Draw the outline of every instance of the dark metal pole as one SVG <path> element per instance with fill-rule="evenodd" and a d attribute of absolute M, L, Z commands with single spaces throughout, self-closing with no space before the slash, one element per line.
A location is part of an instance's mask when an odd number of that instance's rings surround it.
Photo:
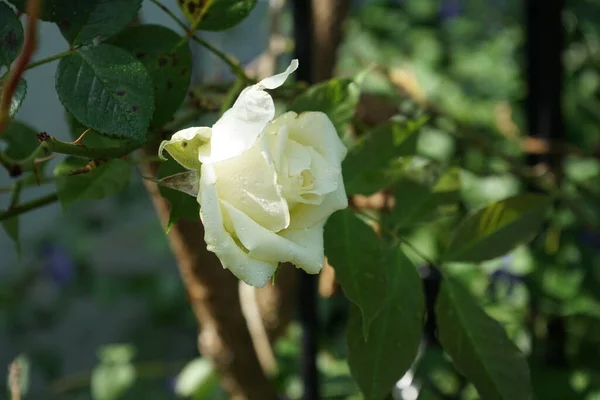
<path fill-rule="evenodd" d="M 302 349 L 301 374 L 304 385 L 304 400 L 319 400 L 319 378 L 316 363 L 318 348 L 317 288 L 318 284 L 318 276 L 306 274 L 303 270 L 299 270 L 298 288 L 299 320 L 302 327 Z M 299 60 L 299 67 L 296 74 L 298 80 L 310 83 L 314 83 L 313 64 L 313 41 L 312 0 L 294 0 L 292 3 L 294 20 L 295 57 Z"/>
<path fill-rule="evenodd" d="M 527 64 L 526 75 L 528 87 L 528 95 L 526 107 L 529 132 L 529 136 L 551 141 L 564 139 L 564 126 L 562 108 L 563 69 L 562 65 L 563 37 L 562 11 L 564 7 L 564 0 L 527 0 L 526 15 L 527 39 L 526 44 Z M 560 168 L 561 160 L 559 151 L 558 157 L 549 155 L 532 155 L 529 159 L 530 165 L 542 162 L 548 163 L 552 168 Z"/>
<path fill-rule="evenodd" d="M 562 12 L 564 8 L 564 0 L 528 0 L 526 4 L 526 25 L 527 29 L 526 46 L 527 62 L 526 75 L 528 87 L 528 96 L 526 106 L 529 136 L 550 141 L 551 154 L 529 155 L 528 162 L 531 166 L 544 162 L 554 173 L 559 185 L 562 173 L 562 149 L 557 149 L 553 143 L 562 143 L 565 138 L 562 104 L 563 73 L 562 56 L 564 44 L 564 31 L 562 21 Z M 547 326 L 548 332 L 546 344 L 543 353 L 547 364 L 556 367 L 564 367 L 567 362 L 565 345 L 567 333 L 564 318 L 559 316 L 551 316 Z M 532 297 L 531 309 L 532 319 L 536 316 L 538 306 Z M 537 351 L 533 349 L 534 356 Z"/>

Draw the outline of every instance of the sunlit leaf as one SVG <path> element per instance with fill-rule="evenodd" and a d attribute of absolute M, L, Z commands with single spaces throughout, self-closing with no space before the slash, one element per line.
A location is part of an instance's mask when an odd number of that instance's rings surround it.
<path fill-rule="evenodd" d="M 523 194 L 496 202 L 476 211 L 467 217 L 459 226 L 453 234 L 444 257 L 445 261 L 480 262 L 504 255 L 517 246 L 530 239 L 538 232 L 543 222 L 551 202 L 550 197 L 534 194 Z"/>
<path fill-rule="evenodd" d="M 132 350 L 127 346 L 112 345 L 114 346 L 108 346 L 100 350 L 99 356 L 101 363 L 92 370 L 91 383 L 91 389 L 93 400 L 116 400 L 121 398 L 134 384 L 136 377 L 136 372 L 135 368 L 131 363 L 133 355 Z"/>
<path fill-rule="evenodd" d="M 335 212 L 330 218 L 326 224 L 324 236 L 326 257 L 336 272 L 336 279 L 341 285 L 346 296 L 359 307 L 362 317 L 362 331 L 366 339 L 369 333 L 371 324 L 381 309 L 387 296 L 387 268 L 383 261 L 380 241 L 374 231 L 349 210 Z"/>
<path fill-rule="evenodd" d="M 177 378 L 175 385 L 175 393 L 180 396 L 186 396 L 184 397 L 194 396 L 194 398 L 202 398 L 202 394 L 206 395 L 218 385 L 218 383 L 216 371 L 210 360 L 206 358 L 196 358 L 188 363 L 180 373 Z"/>
<path fill-rule="evenodd" d="M 472 382 L 483 399 L 498 400 L 531 400 L 531 392 L 530 373 L 525 357 L 507 335 L 503 327 L 496 321 L 488 316 L 477 304 L 475 299 L 454 280 L 449 279 L 442 282 L 436 306 L 436 318 L 438 326 L 438 336 L 443 348 L 450 356 L 456 368 Z"/>
<path fill-rule="evenodd" d="M 238 24 L 248 17 L 258 3 L 258 0 L 212 0 L 208 8 L 197 26 L 197 30 L 218 31 L 228 29 Z M 187 0 L 188 4 L 193 1 Z"/>

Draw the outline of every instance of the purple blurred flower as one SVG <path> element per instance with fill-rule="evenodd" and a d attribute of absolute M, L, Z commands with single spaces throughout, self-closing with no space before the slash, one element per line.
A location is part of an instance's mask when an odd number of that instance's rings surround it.
<path fill-rule="evenodd" d="M 442 20 L 449 20 L 459 16 L 462 12 L 462 6 L 460 0 L 443 0 L 439 8 L 439 12 Z"/>
<path fill-rule="evenodd" d="M 58 285 L 63 286 L 67 285 L 71 280 L 75 271 L 75 262 L 65 250 L 56 244 L 47 244 L 42 248 L 43 265 L 43 269 L 46 275 Z"/>

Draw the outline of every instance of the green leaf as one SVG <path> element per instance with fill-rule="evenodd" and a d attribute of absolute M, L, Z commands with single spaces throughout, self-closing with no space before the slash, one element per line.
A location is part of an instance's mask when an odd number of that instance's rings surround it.
<path fill-rule="evenodd" d="M 20 232 L 19 225 L 19 220 L 18 216 L 16 216 L 11 218 L 1 221 L 3 228 L 8 236 L 14 243 L 18 254 L 21 254 L 20 236 L 19 233 Z"/>
<path fill-rule="evenodd" d="M 366 195 L 370 195 L 383 188 L 391 186 L 398 177 L 394 172 L 394 161 L 403 156 L 414 156 L 417 152 L 418 131 L 425 122 L 424 120 L 411 120 L 403 122 L 392 122 L 386 123 L 376 128 L 365 136 L 351 149 L 342 166 L 346 190 L 348 195 L 360 193 Z"/>
<path fill-rule="evenodd" d="M 201 19 L 200 23 L 196 26 L 198 30 L 217 31 L 228 29 L 238 24 L 246 18 L 253 10 L 257 4 L 258 0 L 213 0 L 210 4 L 206 12 Z"/>
<path fill-rule="evenodd" d="M 371 324 L 382 307 L 387 295 L 386 284 L 387 267 L 382 261 L 382 251 L 379 239 L 373 230 L 350 211 L 346 209 L 335 213 L 330 217 L 325 227 L 324 239 L 326 255 L 330 264 L 336 272 L 336 278 L 343 288 L 346 297 L 361 309 L 363 333 L 367 340 Z"/>
<path fill-rule="evenodd" d="M 12 120 L 6 127 L 0 139 L 8 144 L 4 153 L 9 157 L 15 160 L 23 159 L 30 155 L 39 145 L 39 141 L 37 138 L 37 131 L 32 127 L 20 121 Z"/>
<path fill-rule="evenodd" d="M 166 229 L 168 230 L 171 226 L 173 224 L 179 220 L 195 221 L 199 219 L 199 205 L 195 197 L 192 197 L 185 193 L 160 185 L 159 186 L 159 190 L 161 194 L 169 203 L 171 207 L 169 219 Z M 190 172 L 184 168 L 171 158 L 161 164 L 158 170 L 158 178 L 162 178 L 174 175 L 179 173 Z"/>
<path fill-rule="evenodd" d="M 80 200 L 99 199 L 116 194 L 122 190 L 128 183 L 130 175 L 130 165 L 126 162 L 120 159 L 114 159 L 95 168 L 88 172 L 75 175 L 64 175 L 65 171 L 57 167 L 55 174 L 57 175 L 56 184 L 58 197 L 64 210 L 73 203 Z"/>
<path fill-rule="evenodd" d="M 55 22 L 57 15 L 57 10 L 62 7 L 69 6 L 71 2 L 76 2 L 76 0 L 45 0 L 40 2 L 41 11 L 40 14 L 40 19 L 44 21 L 48 21 Z M 27 0 L 7 0 L 16 7 L 19 12 L 25 13 Z"/>
<path fill-rule="evenodd" d="M 310 111 L 318 111 L 323 112 L 329 116 L 338 131 L 338 135 L 343 136 L 345 126 L 352 118 L 359 100 L 360 90 L 354 79 L 346 78 L 334 79 L 312 86 L 294 100 L 289 109 L 298 113 Z"/>
<path fill-rule="evenodd" d="M 27 84 L 24 79 L 20 79 L 17 85 L 17 87 L 13 95 L 9 109 L 9 115 L 12 119 L 14 117 L 22 105 L 24 99 L 27 93 Z"/>
<path fill-rule="evenodd" d="M 103 41 L 123 30 L 136 16 L 142 4 L 142 0 L 88 0 L 70 2 L 68 7 L 63 7 L 57 8 L 55 17 L 62 34 L 72 46 L 75 45 L 89 44 L 95 41 Z"/>
<path fill-rule="evenodd" d="M 455 206 L 460 200 L 460 192 L 459 169 L 452 169 L 440 177 L 436 184 L 430 185 L 424 182 L 420 182 L 415 179 L 405 178 L 396 183 L 394 190 L 395 205 L 388 218 L 394 229 L 403 229 L 405 230 L 417 227 L 424 223 L 439 219 L 443 212 L 447 210 L 454 210 Z"/>
<path fill-rule="evenodd" d="M 18 55 L 23 43 L 23 28 L 18 18 L 11 8 L 6 3 L 0 3 L 0 70 L 3 66 L 8 68 Z"/>
<path fill-rule="evenodd" d="M 187 397 L 193 396 L 200 398 L 206 398 L 209 393 L 218 385 L 217 375 L 211 360 L 204 358 L 196 358 L 188 363 L 183 369 L 178 376 L 175 385 L 175 392 L 178 396 Z M 205 397 L 200 397 L 201 393 L 205 395 Z"/>
<path fill-rule="evenodd" d="M 189 45 L 177 46 L 181 39 L 179 35 L 170 29 L 157 25 L 143 25 L 128 28 L 113 39 L 111 43 L 128 51 L 141 61 L 145 66 L 154 84 L 155 103 L 154 114 L 151 124 L 153 126 L 159 126 L 169 121 L 185 99 L 190 83 L 192 64 L 192 57 Z"/>
<path fill-rule="evenodd" d="M 444 261 L 471 262 L 481 262 L 504 255 L 517 246 L 530 239 L 536 234 L 542 225 L 551 202 L 551 198 L 535 194 L 522 194 L 507 199 L 492 203 L 468 216 L 458 227 L 451 238 L 447 251 L 444 257 Z"/>
<path fill-rule="evenodd" d="M 154 96 L 152 82 L 143 64 L 126 51 L 115 46 L 104 44 L 94 47 L 81 49 L 61 59 L 56 76 L 56 86 L 60 101 L 82 124 L 104 134 L 143 141 L 154 109 Z"/>
<path fill-rule="evenodd" d="M 391 391 L 394 385 L 410 367 L 418 352 L 423 327 L 424 311 L 424 300 L 421 280 L 414 266 L 399 246 L 386 250 L 385 262 L 387 270 L 387 291 L 389 295 L 382 309 L 371 323 L 368 341 L 365 341 L 361 331 L 361 322 L 360 313 L 356 306 L 352 306 L 347 331 L 348 353 L 348 361 L 352 374 L 367 399 L 384 399 Z"/>
<path fill-rule="evenodd" d="M 525 357 L 516 346 L 508 337 L 503 327 L 496 321 L 488 316 L 477 304 L 475 299 L 454 280 L 444 280 L 441 285 L 441 289 L 436 306 L 436 315 L 438 327 L 438 336 L 444 350 L 450 355 L 456 368 L 472 382 L 483 399 L 496 400 L 531 400 L 531 391 L 530 374 Z"/>
<path fill-rule="evenodd" d="M 93 400 L 114 400 L 121 399 L 126 392 L 133 386 L 136 378 L 136 371 L 134 365 L 130 364 L 133 356 L 131 349 L 127 346 L 114 345 L 103 348 L 100 352 L 99 356 L 101 360 L 101 364 L 94 368 L 91 379 L 91 389 Z"/>
<path fill-rule="evenodd" d="M 212 2 L 216 0 L 177 0 L 178 3 L 186 18 L 193 24 L 198 23 L 203 17 L 206 13 Z"/>
<path fill-rule="evenodd" d="M 130 141 L 126 139 L 122 139 L 106 136 L 93 129 L 90 129 L 86 127 L 74 118 L 72 114 L 67 112 L 67 119 L 70 129 L 70 135 L 73 140 L 77 140 L 83 133 L 87 131 L 82 139 L 81 138 L 80 144 L 93 148 L 106 148 L 123 146 L 128 145 Z"/>

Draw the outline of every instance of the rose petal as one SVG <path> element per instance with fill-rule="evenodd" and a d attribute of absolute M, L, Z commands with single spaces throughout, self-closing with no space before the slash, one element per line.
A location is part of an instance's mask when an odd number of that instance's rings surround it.
<path fill-rule="evenodd" d="M 200 170 L 201 164 L 199 160 L 199 154 L 209 151 L 210 147 L 209 143 L 212 131 L 210 127 L 191 127 L 179 131 L 172 135 L 170 140 L 161 141 L 158 154 L 161 159 L 166 159 L 163 155 L 164 149 L 180 164 L 186 168 L 192 170 Z"/>
<path fill-rule="evenodd" d="M 290 74 L 297 70 L 298 62 L 294 59 L 285 72 L 265 79 L 254 85 L 244 89 L 230 110 L 227 110 L 219 120 L 213 125 L 213 138 L 211 144 L 211 158 L 212 162 L 222 161 L 236 156 L 253 146 L 258 137 L 275 115 L 275 109 L 272 97 L 264 89 L 274 89 L 282 85 Z"/>
<path fill-rule="evenodd" d="M 309 228 L 318 223 L 326 221 L 329 216 L 334 212 L 338 210 L 345 209 L 348 205 L 348 201 L 341 175 L 339 179 L 339 184 L 336 190 L 324 196 L 323 202 L 318 205 L 299 203 L 291 210 L 291 221 L 288 230 L 297 230 Z"/>
<path fill-rule="evenodd" d="M 208 250 L 215 253 L 224 267 L 228 269 L 237 277 L 249 285 L 262 288 L 274 274 L 278 266 L 278 262 L 266 262 L 250 257 L 235 241 L 229 233 L 225 230 L 221 208 L 215 184 L 216 177 L 213 167 L 205 163 L 202 167 L 199 202 L 201 207 L 200 215 L 205 228 L 205 239 Z"/>
<path fill-rule="evenodd" d="M 251 216 L 258 223 L 267 229 L 276 232 L 288 227 L 290 220 L 288 205 L 277 182 L 277 175 L 266 145 L 266 137 L 262 136 L 260 140 L 252 147 L 237 157 L 212 164 L 217 177 L 216 186 L 219 198 L 225 199 L 238 209 Z"/>
<path fill-rule="evenodd" d="M 310 273 L 318 273 L 323 266 L 324 261 L 323 238 L 323 224 L 318 224 L 310 228 L 296 231 L 285 230 L 277 234 L 266 229 L 254 221 L 250 217 L 222 199 L 222 203 L 228 214 L 235 233 L 244 247 L 248 249 L 250 257 L 269 262 L 290 262 Z"/>
<path fill-rule="evenodd" d="M 287 126 L 289 138 L 303 145 L 313 148 L 325 158 L 330 165 L 340 165 L 346 155 L 347 150 L 343 143 L 338 136 L 337 132 L 333 124 L 327 115 L 321 112 L 305 112 L 298 115 L 294 112 L 288 112 L 283 114 L 273 121 L 267 129 L 268 134 L 273 134 L 279 131 L 282 126 Z"/>

